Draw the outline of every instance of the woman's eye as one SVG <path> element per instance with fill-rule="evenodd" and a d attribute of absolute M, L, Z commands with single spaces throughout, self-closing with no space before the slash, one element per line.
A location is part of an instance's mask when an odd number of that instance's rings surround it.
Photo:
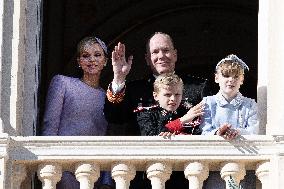
<path fill-rule="evenodd" d="M 95 53 L 95 57 L 101 57 L 103 55 L 101 53 L 97 53 L 96 55 Z"/>
<path fill-rule="evenodd" d="M 86 58 L 87 58 L 91 55 L 87 54 L 82 54 L 81 57 Z"/>

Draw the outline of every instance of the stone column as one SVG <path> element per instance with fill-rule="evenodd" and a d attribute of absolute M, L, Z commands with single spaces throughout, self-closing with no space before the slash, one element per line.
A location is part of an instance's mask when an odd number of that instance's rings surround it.
<path fill-rule="evenodd" d="M 128 163 L 117 163 L 113 165 L 112 166 L 112 177 L 115 181 L 116 185 L 116 189 L 128 189 L 130 184 L 130 181 L 135 177 L 136 171 L 133 165 L 132 165 Z"/>
<path fill-rule="evenodd" d="M 9 159 L 10 157 L 9 152 L 11 151 L 10 148 L 11 143 L 10 140 L 11 140 L 10 136 L 6 133 L 0 133 L 0 173 L 0 189 L 4 188 L 2 189 L 8 188 L 6 189 L 12 188 L 11 184 L 12 172 L 12 167 L 13 169 L 12 163 L 13 161 Z"/>
<path fill-rule="evenodd" d="M 12 188 L 15 189 L 21 189 L 21 185 L 22 183 L 25 179 L 27 175 L 26 166 L 21 164 L 17 164 L 19 165 L 14 165 L 13 168 L 12 181 Z"/>
<path fill-rule="evenodd" d="M 268 20 L 269 22 L 268 26 L 269 30 L 268 36 L 269 40 L 268 48 L 269 49 L 268 62 L 268 78 L 267 101 L 268 105 L 267 110 L 267 121 L 268 119 L 267 128 L 267 133 L 271 135 L 284 135 L 284 129 L 283 125 L 284 121 L 284 86 L 282 82 L 284 78 L 283 75 L 284 66 L 283 62 L 284 42 L 284 0 L 273 0 L 269 2 Z"/>
<path fill-rule="evenodd" d="M 209 169 L 207 164 L 198 162 L 194 162 L 187 164 L 185 167 L 184 173 L 186 178 L 189 180 L 189 189 L 202 189 L 203 184 L 204 180 L 206 180 L 209 175 Z"/>
<path fill-rule="evenodd" d="M 274 155 L 270 160 L 270 169 L 268 170 L 271 170 L 269 174 L 269 181 L 271 184 L 270 188 L 277 189 L 283 189 L 284 170 L 284 156 L 281 156 L 277 154 L 278 155 Z"/>
<path fill-rule="evenodd" d="M 94 182 L 99 178 L 100 174 L 100 169 L 99 165 L 95 164 L 83 163 L 78 163 L 75 167 L 75 174 L 76 178 L 80 183 L 80 188 L 83 189 L 93 189 L 94 185 Z"/>
<path fill-rule="evenodd" d="M 26 24 L 26 11 L 25 13 L 26 8 L 27 0 L 18 1 L 14 0 L 13 3 L 13 22 L 12 45 L 12 52 L 10 72 L 10 86 L 9 90 L 10 94 L 9 105 L 9 114 L 10 126 L 13 128 L 9 132 L 9 134 L 14 135 L 21 135 L 21 130 L 23 115 L 23 91 L 24 75 L 25 55 L 26 45 L 25 47 Z"/>
<path fill-rule="evenodd" d="M 267 92 L 268 78 L 267 74 L 268 70 L 267 71 L 268 65 L 268 19 L 269 1 L 264 0 L 260 0 L 259 2 L 258 25 L 258 79 L 257 94 L 258 110 L 260 125 L 259 124 L 260 129 L 259 134 L 265 134 L 266 132 L 267 116 Z"/>
<path fill-rule="evenodd" d="M 5 157 L 0 157 L 0 188 L 6 188 L 7 185 L 8 185 L 6 181 L 6 179 L 7 181 L 9 177 L 8 176 L 10 175 L 7 175 L 7 170 L 6 165 L 7 167 L 7 162 Z M 7 187 L 7 189 L 8 188 L 10 187 Z"/>
<path fill-rule="evenodd" d="M 259 163 L 257 166 L 256 171 L 256 175 L 261 182 L 262 184 L 262 189 L 270 189 L 271 187 L 270 183 L 268 182 L 270 181 L 269 178 L 270 162 L 265 162 L 263 163 Z"/>
<path fill-rule="evenodd" d="M 27 175 L 26 170 L 26 166 L 21 164 L 18 164 L 13 166 L 12 175 L 12 188 L 15 189 L 20 189 L 21 187 L 21 183 L 23 182 Z"/>
<path fill-rule="evenodd" d="M 230 176 L 234 179 L 238 186 L 240 182 L 244 177 L 245 175 L 245 168 L 243 164 L 242 163 L 228 162 L 230 163 L 225 163 L 222 168 L 220 173 L 223 180 L 224 179 L 226 183 L 226 189 L 229 189 L 229 182 Z"/>
<path fill-rule="evenodd" d="M 41 63 L 41 54 L 43 50 L 41 41 L 44 38 L 41 33 L 42 29 L 43 15 L 44 14 L 42 8 L 44 0 L 27 0 L 27 4 L 25 9 L 26 17 L 26 24 L 25 47 L 25 63 L 23 71 L 24 76 L 23 87 L 23 118 L 21 122 L 22 125 L 21 130 L 21 136 L 27 136 L 36 135 L 36 130 L 39 129 L 37 122 L 39 109 L 39 94 L 38 96 L 40 82 L 41 72 L 41 67 L 43 67 Z M 43 82 L 40 84 L 44 85 Z"/>
<path fill-rule="evenodd" d="M 2 52 L 3 44 L 3 32 L 4 32 L 3 28 L 4 12 L 4 3 L 1 3 L 0 6 L 0 90 L 1 88 L 0 93 L 0 113 L 1 113 L 1 109 L 2 106 L 1 101 L 2 97 L 1 99 L 2 94 L 1 96 L 2 87 L 1 83 L 2 77 L 2 70 L 3 58 L 2 60 L 3 54 L 3 50 Z M 1 114 L 0 115 L 0 134 L 4 132 L 4 128 L 2 124 L 2 118 Z"/>
<path fill-rule="evenodd" d="M 164 189 L 165 187 L 165 182 L 170 178 L 172 171 L 172 170 L 171 166 L 166 163 L 157 162 L 159 163 L 154 163 L 147 166 L 147 178 L 151 180 L 152 189 Z"/>
<path fill-rule="evenodd" d="M 62 173 L 62 169 L 60 165 L 55 163 L 42 163 L 44 164 L 40 164 L 38 168 L 39 178 L 42 183 L 43 187 L 41 188 L 46 189 L 56 189 L 56 183 L 60 181 L 61 179 Z"/>

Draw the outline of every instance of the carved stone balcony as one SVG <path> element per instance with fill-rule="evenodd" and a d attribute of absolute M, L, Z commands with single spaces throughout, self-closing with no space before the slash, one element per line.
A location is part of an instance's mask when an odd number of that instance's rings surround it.
<path fill-rule="evenodd" d="M 271 188 L 276 189 L 281 188 L 280 183 L 281 175 L 283 175 L 284 149 L 284 141 L 283 137 L 276 137 L 260 135 L 258 136 L 243 136 L 234 141 L 227 141 L 218 136 L 176 136 L 169 139 L 164 139 L 158 136 L 148 137 L 132 137 L 120 136 L 112 137 L 108 136 L 56 137 L 41 137 L 37 136 L 25 137 L 12 137 L 5 134 L 0 134 L 0 176 L 1 184 L 0 188 L 14 188 L 12 189 L 29 188 L 24 184 L 33 178 L 36 173 L 44 189 L 53 189 L 61 177 L 62 171 L 68 170 L 73 172 L 80 183 L 80 188 L 91 189 L 94 183 L 98 178 L 100 170 L 104 170 L 111 171 L 116 184 L 116 189 L 128 189 L 130 181 L 134 178 L 136 171 L 146 171 L 148 179 L 151 179 L 152 189 L 161 189 L 165 188 L 165 183 L 169 178 L 173 171 L 184 171 L 185 176 L 189 181 L 189 189 L 202 189 L 203 181 L 207 179 L 209 171 L 219 171 L 222 178 L 227 182 L 230 175 L 239 183 L 244 177 L 247 170 L 255 170 L 257 178 L 261 181 L 262 189 L 266 189 Z M 273 180 L 271 176 L 273 171 Z"/>

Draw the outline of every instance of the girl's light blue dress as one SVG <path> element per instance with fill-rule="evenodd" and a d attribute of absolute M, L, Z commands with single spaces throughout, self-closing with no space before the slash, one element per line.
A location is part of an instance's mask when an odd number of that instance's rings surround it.
<path fill-rule="evenodd" d="M 215 95 L 202 98 L 205 104 L 205 113 L 203 117 L 203 120 L 200 126 L 202 129 L 202 135 L 214 135 L 220 126 L 224 124 L 224 123 L 228 123 L 232 125 L 232 127 L 239 130 L 241 135 L 247 135 L 258 134 L 259 128 L 259 124 L 257 112 L 257 105 L 255 100 L 245 97 L 240 93 L 230 102 L 225 99 L 220 92 Z M 210 171 L 209 177 L 207 179 L 204 183 L 203 188 L 206 189 L 225 189 L 225 181 L 221 177 L 219 171 Z M 240 183 L 244 188 L 248 188 L 252 189 L 255 188 L 256 178 L 254 171 L 248 170 L 244 180 Z"/>
<path fill-rule="evenodd" d="M 245 97 L 239 92 L 235 98 L 230 102 L 225 99 L 220 92 L 215 95 L 202 98 L 205 104 L 205 112 L 202 123 L 201 122 L 202 134 L 205 135 L 210 134 L 214 135 L 220 126 L 226 123 L 231 124 L 233 128 L 238 129 L 241 135 L 245 135 L 258 134 L 259 128 L 259 122 L 257 112 L 257 103 L 252 99 Z"/>

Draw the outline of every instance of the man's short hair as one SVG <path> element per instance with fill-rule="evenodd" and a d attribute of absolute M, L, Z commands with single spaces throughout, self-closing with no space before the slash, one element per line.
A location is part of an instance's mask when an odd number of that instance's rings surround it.
<path fill-rule="evenodd" d="M 155 32 L 155 33 L 151 35 L 148 39 L 146 46 L 146 52 L 149 53 L 150 52 L 150 48 L 149 43 L 150 45 L 150 39 L 151 41 L 152 37 L 158 34 L 162 35 L 169 39 L 171 42 L 173 47 L 174 47 L 174 43 L 172 38 L 169 34 L 162 32 Z"/>

